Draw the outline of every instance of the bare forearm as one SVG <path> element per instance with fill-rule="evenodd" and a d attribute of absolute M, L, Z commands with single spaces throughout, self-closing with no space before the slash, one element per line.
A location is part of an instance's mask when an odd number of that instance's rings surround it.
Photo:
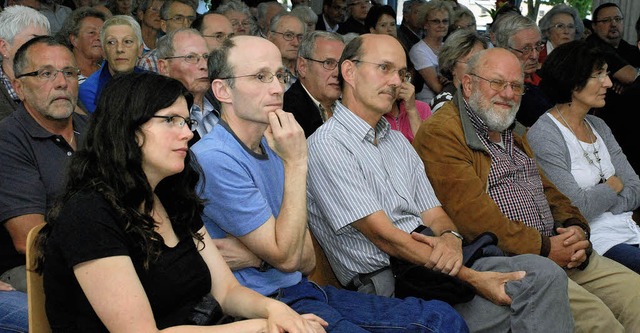
<path fill-rule="evenodd" d="M 276 245 L 280 253 L 270 264 L 282 270 L 287 271 L 298 270 L 305 244 L 305 235 L 307 232 L 307 214 L 306 189 L 307 165 L 305 159 L 304 163 L 293 163 L 289 164 L 285 163 L 285 178 L 283 199 L 280 211 L 275 223 L 275 237 Z"/>
<path fill-rule="evenodd" d="M 415 135 L 417 132 L 419 128 L 422 123 L 422 119 L 421 119 L 417 109 L 414 101 L 413 105 L 409 105 L 409 103 L 405 103 L 405 106 L 412 133 Z"/>

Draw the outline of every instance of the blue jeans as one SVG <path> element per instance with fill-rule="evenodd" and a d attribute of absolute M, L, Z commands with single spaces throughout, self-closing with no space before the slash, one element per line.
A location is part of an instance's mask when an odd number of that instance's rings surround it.
<path fill-rule="evenodd" d="M 640 274 L 640 249 L 637 244 L 634 245 L 630 244 L 626 244 L 622 243 L 614 246 L 602 255 L 619 263 Z"/>
<path fill-rule="evenodd" d="M 27 296 L 25 293 L 18 291 L 0 291 L 0 333 L 18 332 L 23 333 L 28 333 L 28 327 Z"/>
<path fill-rule="evenodd" d="M 389 332 L 469 332 L 466 324 L 459 314 L 448 304 L 440 301 L 427 301 L 411 297 L 404 299 L 400 299 L 366 294 L 335 288 L 331 286 L 321 287 L 305 279 L 291 287 L 280 289 L 275 298 L 287 304 L 299 313 L 314 313 L 328 322 L 327 332 L 343 332 L 347 333 L 368 332 L 374 332 L 378 333 Z"/>

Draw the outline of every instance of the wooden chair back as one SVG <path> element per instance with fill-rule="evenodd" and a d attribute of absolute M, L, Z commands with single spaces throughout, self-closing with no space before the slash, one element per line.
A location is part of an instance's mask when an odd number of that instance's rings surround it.
<path fill-rule="evenodd" d="M 35 239 L 42 228 L 46 225 L 44 223 L 35 227 L 29 232 L 27 237 L 26 262 L 27 291 L 28 297 L 28 320 L 30 333 L 51 333 L 51 331 L 45 311 L 45 297 L 43 285 L 43 279 L 41 275 L 34 271 L 36 260 L 37 249 L 34 246 Z"/>

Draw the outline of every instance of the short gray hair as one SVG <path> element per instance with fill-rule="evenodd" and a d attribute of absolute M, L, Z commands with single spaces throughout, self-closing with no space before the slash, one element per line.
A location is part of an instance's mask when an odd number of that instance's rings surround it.
<path fill-rule="evenodd" d="M 140 26 L 136 20 L 132 17 L 128 15 L 115 15 L 105 21 L 100 32 L 101 44 L 104 50 L 105 46 L 106 40 L 105 36 L 107 28 L 114 26 L 123 25 L 131 27 L 137 39 L 138 45 L 143 42 Z"/>
<path fill-rule="evenodd" d="M 443 44 L 438 55 L 438 63 L 441 74 L 450 80 L 453 80 L 453 69 L 459 59 L 469 54 L 476 44 L 480 43 L 484 49 L 488 49 L 488 43 L 485 37 L 481 36 L 475 31 L 471 31 L 467 29 L 459 29 L 450 34 Z"/>
<path fill-rule="evenodd" d="M 281 5 L 278 1 L 266 1 L 258 4 L 256 8 L 256 20 L 259 22 L 264 19 L 265 19 L 267 12 L 270 6 L 278 5 L 284 12 L 287 9 Z M 268 26 L 270 22 L 266 22 L 266 26 Z"/>
<path fill-rule="evenodd" d="M 538 24 L 540 30 L 546 41 L 548 37 L 549 30 L 551 29 L 551 22 L 554 16 L 558 14 L 565 14 L 569 15 L 573 18 L 575 27 L 575 40 L 581 39 L 585 28 L 581 18 L 580 17 L 578 12 L 575 8 L 565 4 L 559 4 L 555 6 L 541 18 Z"/>
<path fill-rule="evenodd" d="M 36 26 L 44 28 L 47 32 L 47 35 L 51 33 L 49 20 L 45 16 L 36 10 L 29 7 L 18 5 L 13 5 L 6 8 L 0 12 L 0 38 L 12 45 L 16 35 L 30 26 Z"/>
<path fill-rule="evenodd" d="M 403 16 L 409 15 L 413 8 L 413 6 L 425 3 L 427 2 L 424 0 L 405 0 L 403 4 L 403 11 L 402 9 Z"/>
<path fill-rule="evenodd" d="M 342 36 L 337 33 L 319 30 L 306 33 L 300 44 L 298 50 L 298 57 L 307 58 L 312 58 L 315 50 L 316 45 L 316 41 L 320 38 L 338 41 L 344 44 L 344 40 Z"/>
<path fill-rule="evenodd" d="M 171 31 L 159 39 L 156 49 L 156 54 L 159 60 L 161 59 L 175 55 L 174 40 L 176 35 L 180 33 L 186 33 L 199 36 L 203 35 L 197 30 L 190 28 L 182 28 L 175 30 Z"/>
<path fill-rule="evenodd" d="M 98 18 L 104 22 L 106 18 L 104 13 L 95 9 L 91 7 L 80 7 L 72 12 L 67 18 L 64 23 L 60 31 L 57 33 L 56 38 L 60 41 L 67 45 L 68 48 L 73 49 L 73 45 L 72 45 L 69 37 L 72 35 L 77 37 L 79 33 L 80 28 L 84 19 L 90 17 Z"/>
<path fill-rule="evenodd" d="M 534 21 L 524 16 L 515 13 L 505 15 L 496 20 L 494 30 L 495 37 L 494 38 L 495 46 L 509 49 L 512 45 L 512 37 L 519 32 L 523 30 L 533 29 L 540 32 L 540 30 Z"/>
<path fill-rule="evenodd" d="M 294 18 L 300 22 L 303 28 L 303 33 L 306 32 L 306 25 L 300 18 L 295 15 L 288 13 L 284 12 L 286 13 L 282 13 L 278 14 L 272 18 L 269 28 L 270 31 L 275 31 L 279 24 L 282 19 L 286 17 L 290 17 Z"/>
<path fill-rule="evenodd" d="M 298 17 L 304 24 L 311 23 L 317 23 L 318 19 L 318 15 L 314 12 L 312 8 L 306 5 L 298 5 L 292 9 L 290 13 Z"/>

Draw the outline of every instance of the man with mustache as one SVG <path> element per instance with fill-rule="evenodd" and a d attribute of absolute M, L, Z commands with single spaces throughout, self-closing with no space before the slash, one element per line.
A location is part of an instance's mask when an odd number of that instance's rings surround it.
<path fill-rule="evenodd" d="M 500 47 L 479 52 L 468 61 L 466 74 L 462 78 L 460 88 L 454 97 L 425 122 L 416 135 L 413 144 L 424 163 L 426 172 L 437 196 L 463 236 L 471 239 L 488 230 L 498 236 L 498 246 L 504 251 L 513 255 L 533 254 L 549 258 L 566 271 L 569 300 L 577 332 L 640 332 L 638 310 L 640 306 L 640 290 L 628 287 L 640 284 L 640 276 L 622 265 L 591 251 L 588 223 L 577 207 L 550 182 L 538 168 L 530 148 L 524 137 L 525 127 L 514 121 L 521 97 L 525 92 L 520 63 L 513 53 Z"/>
<path fill-rule="evenodd" d="M 402 82 L 408 82 L 406 56 L 402 46 L 393 36 L 365 34 L 348 43 L 340 59 L 340 83 L 342 87 L 342 101 L 337 103 L 334 115 L 309 138 L 309 172 L 307 196 L 310 228 L 325 252 L 341 284 L 349 289 L 386 296 L 394 296 L 395 286 L 390 256 L 468 281 L 478 292 L 469 302 L 454 305 L 473 332 L 531 332 L 536 331 L 573 332 L 573 324 L 566 295 L 566 279 L 561 269 L 548 259 L 530 255 L 511 257 L 498 256 L 480 258 L 470 267 L 462 265 L 461 236 L 436 197 L 423 170 L 424 166 L 413 148 L 401 132 L 390 129 L 390 125 L 383 115 L 390 111 Z M 429 227 L 436 236 L 430 237 L 410 232 L 423 225 Z M 510 68 L 521 68 L 514 58 Z"/>
<path fill-rule="evenodd" d="M 11 284 L 17 289 L 26 292 L 26 278 L 25 261 L 26 237 L 31 228 L 46 221 L 45 217 L 64 184 L 66 163 L 81 144 L 81 135 L 87 127 L 87 118 L 73 111 L 77 108 L 79 70 L 73 55 L 67 47 L 49 36 L 41 36 L 30 40 L 20 47 L 14 57 L 13 71 L 15 75 L 13 85 L 22 103 L 17 110 L 0 122 L 0 169 L 3 173 L 0 179 L 0 221 L 3 226 L 0 230 L 0 279 Z"/>
<path fill-rule="evenodd" d="M 189 141 L 190 146 L 208 133 L 218 121 L 219 113 L 214 107 L 214 102 L 206 97 L 206 93 L 210 86 L 208 77 L 207 64 L 209 53 L 207 42 L 198 30 L 188 28 L 171 31 L 160 40 L 157 49 L 159 73 L 176 79 L 184 85 L 194 97 L 194 102 L 190 111 L 190 117 L 198 122 L 193 138 Z"/>
<path fill-rule="evenodd" d="M 292 113 L 305 132 L 307 138 L 332 115 L 335 105 L 341 94 L 341 90 L 338 81 L 338 61 L 344 48 L 343 38 L 335 33 L 324 31 L 313 31 L 305 35 L 298 50 L 297 66 L 298 80 L 284 93 L 284 109 L 288 112 Z"/>

